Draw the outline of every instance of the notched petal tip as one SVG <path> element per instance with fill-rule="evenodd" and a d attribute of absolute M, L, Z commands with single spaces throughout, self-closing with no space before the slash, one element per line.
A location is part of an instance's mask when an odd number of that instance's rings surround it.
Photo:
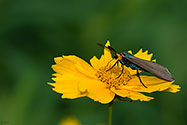
<path fill-rule="evenodd" d="M 165 91 L 173 93 L 179 92 L 181 88 L 179 85 L 172 85 L 167 89 Z"/>
<path fill-rule="evenodd" d="M 98 63 L 96 64 L 91 63 L 93 67 L 94 64 L 94 68 L 97 69 L 103 66 L 106 66 L 108 62 L 112 59 L 111 51 L 109 49 L 105 48 L 104 49 L 104 53 L 105 54 L 101 55 L 100 59 L 97 60 L 97 59 L 93 57 L 92 59 L 96 60 L 94 61 Z M 106 42 L 105 46 L 110 46 L 110 42 L 108 40 L 107 43 Z"/>
<path fill-rule="evenodd" d="M 156 59 L 153 59 L 152 62 L 156 62 Z"/>
<path fill-rule="evenodd" d="M 151 61 L 151 59 L 153 55 L 152 53 L 150 54 L 148 54 L 148 50 L 147 49 L 144 53 L 141 47 L 141 49 L 135 54 L 134 55 L 134 56 L 139 58 L 144 59 L 150 61 Z"/>
<path fill-rule="evenodd" d="M 143 87 L 138 78 L 138 77 L 135 76 L 133 77 L 132 78 L 128 83 L 128 87 L 132 87 L 130 89 L 135 91 L 144 92 L 151 93 L 157 91 L 164 91 L 170 87 L 173 82 L 169 82 L 158 78 L 154 76 L 148 76 L 142 75 L 141 78 L 143 82 L 148 88 Z"/>
<path fill-rule="evenodd" d="M 49 82 L 46 84 L 53 86 L 54 83 L 49 83 Z"/>
<path fill-rule="evenodd" d="M 126 97 L 131 99 L 132 100 L 148 101 L 150 101 L 150 100 L 155 98 L 151 97 L 150 97 L 143 94 L 139 92 L 128 89 L 112 89 L 113 93 L 114 92 L 121 97 L 127 98 Z"/>
<path fill-rule="evenodd" d="M 63 56 L 61 57 L 55 57 L 54 60 L 56 64 L 62 62 L 63 58 Z"/>
<path fill-rule="evenodd" d="M 133 54 L 132 50 L 129 50 L 128 53 Z"/>
<path fill-rule="evenodd" d="M 110 41 L 108 39 L 105 45 L 106 47 L 111 46 L 110 43 Z"/>
<path fill-rule="evenodd" d="M 56 83 L 47 83 L 48 85 L 52 86 L 53 91 L 55 87 L 55 85 L 54 84 Z"/>
<path fill-rule="evenodd" d="M 143 52 L 146 54 L 148 54 L 148 50 L 147 50 Z"/>
<path fill-rule="evenodd" d="M 147 54 L 150 55 L 152 58 L 153 54 L 153 53 L 149 53 L 151 54 Z"/>
<path fill-rule="evenodd" d="M 95 56 L 93 56 L 90 60 L 90 62 L 93 68 L 97 70 L 99 70 L 100 66 L 101 68 L 99 61 L 99 59 Z"/>

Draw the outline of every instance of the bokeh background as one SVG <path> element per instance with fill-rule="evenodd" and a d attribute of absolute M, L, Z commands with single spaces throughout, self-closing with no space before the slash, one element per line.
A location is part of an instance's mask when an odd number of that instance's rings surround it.
<path fill-rule="evenodd" d="M 137 101 L 130 103 L 122 102 L 114 104 L 113 120 L 113 124 L 118 125 L 126 125 L 130 124 L 143 125 L 168 125 L 183 125 L 187 124 L 187 94 L 186 90 L 187 86 L 187 79 L 186 75 L 187 69 L 187 11 L 187 0 L 118 0 L 96 0 L 92 1 L 84 0 L 79 1 L 75 0 L 68 1 L 68 0 L 0 0 L 0 70 L 1 83 L 0 92 L 0 125 L 56 125 L 63 119 L 70 116 L 75 117 L 84 125 L 106 124 L 107 120 L 108 106 L 100 104 L 86 97 L 73 100 L 61 99 L 59 94 L 53 92 L 47 82 L 52 82 L 51 77 L 52 71 L 51 66 L 54 62 L 54 57 L 72 54 L 76 55 L 87 61 L 95 55 L 99 57 L 103 52 L 102 48 L 98 47 L 95 43 L 100 43 L 104 44 L 106 40 L 110 40 L 113 47 L 119 52 L 131 49 L 135 53 L 141 48 L 150 52 L 154 53 L 154 58 L 161 64 L 168 67 L 176 79 L 176 84 L 180 84 L 182 88 L 180 92 L 176 94 L 161 92 L 152 93 L 147 95 L 156 97 L 151 102 L 141 102 Z"/>

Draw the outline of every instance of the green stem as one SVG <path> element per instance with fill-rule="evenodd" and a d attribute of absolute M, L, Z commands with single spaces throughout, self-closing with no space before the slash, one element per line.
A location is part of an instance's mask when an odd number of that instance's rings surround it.
<path fill-rule="evenodd" d="M 113 105 L 113 101 L 109 103 L 109 107 L 108 118 L 108 125 L 112 125 L 112 117 Z"/>

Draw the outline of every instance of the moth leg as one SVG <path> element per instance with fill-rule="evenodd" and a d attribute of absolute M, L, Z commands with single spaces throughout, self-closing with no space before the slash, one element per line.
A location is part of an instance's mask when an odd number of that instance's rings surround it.
<path fill-rule="evenodd" d="M 119 63 L 117 63 L 117 66 L 119 66 Z"/>
<path fill-rule="evenodd" d="M 117 77 L 116 78 L 116 79 L 120 77 L 123 73 L 124 69 L 124 65 L 120 66 L 122 67 L 122 70 L 119 76 Z"/>
<path fill-rule="evenodd" d="M 107 63 L 106 68 L 109 64 L 113 59 L 112 59 Z"/>
<path fill-rule="evenodd" d="M 139 79 L 142 85 L 146 88 L 147 88 L 142 81 L 139 74 L 138 69 L 137 72 L 137 76 Z"/>
<path fill-rule="evenodd" d="M 118 62 L 118 60 L 117 60 L 114 65 L 107 70 L 106 71 L 106 72 L 112 69 Z"/>

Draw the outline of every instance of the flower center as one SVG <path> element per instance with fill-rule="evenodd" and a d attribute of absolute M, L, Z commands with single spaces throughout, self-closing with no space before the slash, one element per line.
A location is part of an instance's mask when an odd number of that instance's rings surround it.
<path fill-rule="evenodd" d="M 131 79 L 131 75 L 129 71 L 128 71 L 125 66 L 123 72 L 121 75 L 122 69 L 122 67 L 120 66 L 115 66 L 111 69 L 110 69 L 112 65 L 109 66 L 101 67 L 97 72 L 96 76 L 98 77 L 100 81 L 109 85 L 109 87 L 116 87 L 126 85 L 129 80 Z"/>

